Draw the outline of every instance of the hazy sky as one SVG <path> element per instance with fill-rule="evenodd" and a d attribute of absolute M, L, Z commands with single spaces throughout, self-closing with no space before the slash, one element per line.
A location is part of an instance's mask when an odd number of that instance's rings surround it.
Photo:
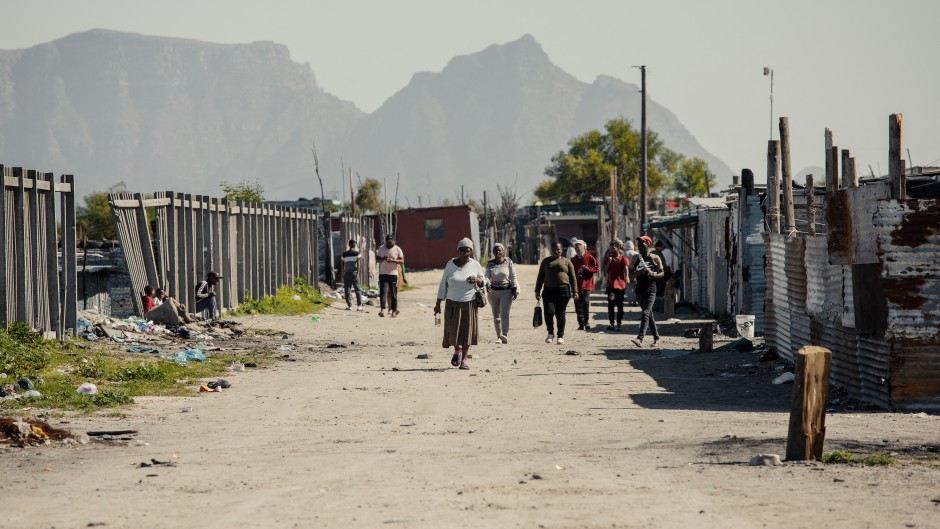
<path fill-rule="evenodd" d="M 510 42 L 527 33 L 536 37 L 554 63 L 586 83 L 603 73 L 639 84 L 640 74 L 632 65 L 647 64 L 648 96 L 671 109 L 707 149 L 738 171 L 749 166 L 761 182 L 766 176 L 765 146 L 770 134 L 769 78 L 762 75 L 764 65 L 774 68 L 774 115 L 790 117 L 793 169 L 823 164 L 824 128 L 831 127 L 838 147 L 852 149 L 861 173 L 887 171 L 888 114 L 899 112 L 904 114 L 904 143 L 916 165 L 940 164 L 940 1 L 701 0 L 640 2 L 628 1 L 481 0 L 458 2 L 439 0 L 310 1 L 168 0 L 153 2 L 86 0 L 82 1 L 0 0 L 4 20 L 0 38 L 0 49 L 24 48 L 95 27 L 232 44 L 266 40 L 287 44 L 294 60 L 310 64 L 322 88 L 370 112 L 407 84 L 417 71 L 440 71 L 453 56 L 476 52 L 491 44 Z"/>

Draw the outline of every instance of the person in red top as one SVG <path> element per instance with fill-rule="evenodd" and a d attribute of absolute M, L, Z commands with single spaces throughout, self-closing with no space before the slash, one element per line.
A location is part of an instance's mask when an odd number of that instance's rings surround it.
<path fill-rule="evenodd" d="M 143 307 L 143 312 L 142 316 L 144 316 L 154 308 L 154 303 L 153 298 L 154 290 L 151 285 L 146 285 L 144 288 L 144 292 L 141 298 L 142 303 Z"/>
<path fill-rule="evenodd" d="M 629 261 L 621 252 L 624 243 L 617 239 L 612 242 L 607 256 L 604 261 L 604 270 L 607 278 L 606 289 L 608 300 L 608 309 L 609 325 L 606 329 L 621 331 L 622 327 L 624 295 L 629 281 Z M 615 318 L 615 308 L 616 310 L 616 327 L 614 326 Z"/>
<path fill-rule="evenodd" d="M 598 262 L 586 249 L 586 243 L 581 240 L 573 238 L 571 242 L 576 254 L 571 260 L 572 264 L 574 265 L 579 295 L 575 302 L 575 310 L 579 326 L 577 330 L 586 330 L 590 329 L 589 311 L 589 297 L 590 293 L 594 288 L 594 274 L 598 272 L 599 268 Z"/>

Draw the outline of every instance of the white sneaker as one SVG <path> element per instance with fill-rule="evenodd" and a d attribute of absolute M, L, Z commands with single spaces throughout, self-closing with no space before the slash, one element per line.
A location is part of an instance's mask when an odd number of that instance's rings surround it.
<path fill-rule="evenodd" d="M 508 337 L 504 335 L 501 335 L 499 338 L 500 342 L 504 344 L 508 344 Z"/>
<path fill-rule="evenodd" d="M 552 334 L 548 334 L 545 340 L 545 343 L 552 343 L 554 340 L 554 335 Z"/>
<path fill-rule="evenodd" d="M 345 310 L 347 311 L 351 311 L 351 306 L 349 305 L 348 304 Z"/>
<path fill-rule="evenodd" d="M 360 312 L 364 311 L 365 310 L 363 306 L 362 305 L 358 305 L 356 310 Z"/>
<path fill-rule="evenodd" d="M 499 344 L 501 345 L 503 343 L 501 339 L 502 338 L 497 337 L 497 338 L 494 342 L 495 344 Z"/>
<path fill-rule="evenodd" d="M 556 343 L 560 345 L 564 344 L 564 338 L 562 337 L 558 337 Z"/>

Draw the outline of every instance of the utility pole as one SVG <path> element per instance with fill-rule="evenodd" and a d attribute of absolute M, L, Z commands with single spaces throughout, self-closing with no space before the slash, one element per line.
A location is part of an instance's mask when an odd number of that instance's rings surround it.
<path fill-rule="evenodd" d="M 610 172 L 611 202 L 611 240 L 616 239 L 617 237 L 617 225 L 619 209 L 617 202 L 617 177 L 616 168 L 611 167 Z"/>
<path fill-rule="evenodd" d="M 640 206 L 640 233 L 646 234 L 645 226 L 647 221 L 648 170 L 646 109 L 647 92 L 646 83 L 646 69 L 645 65 L 641 65 L 641 91 L 642 95 L 641 114 L 641 153 Z"/>

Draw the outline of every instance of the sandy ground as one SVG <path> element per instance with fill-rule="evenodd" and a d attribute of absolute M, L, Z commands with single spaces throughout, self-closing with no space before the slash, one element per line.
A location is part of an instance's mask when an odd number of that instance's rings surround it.
<path fill-rule="evenodd" d="M 940 468 L 935 464 L 940 438 L 940 416 L 842 410 L 829 412 L 826 450 L 889 451 L 920 456 L 918 462 L 886 467 L 786 463 L 779 467 L 750 467 L 746 462 L 757 453 L 784 453 L 791 387 L 771 385 L 773 364 L 757 364 L 755 353 L 722 353 L 666 358 L 655 350 L 634 348 L 626 341 L 636 333 L 636 311 L 631 308 L 625 333 L 568 329 L 566 346 L 543 344 L 544 329 L 531 329 L 535 267 L 520 267 L 525 290 L 514 308 L 510 344 L 473 347 L 470 372 L 452 368 L 431 314 L 440 272 L 409 273 L 409 279 L 418 289 L 402 294 L 400 318 L 378 318 L 373 307 L 365 313 L 346 312 L 338 301 L 315 323 L 303 317 L 244 318 L 249 325 L 288 331 L 291 361 L 229 377 L 235 387 L 218 394 L 142 399 L 122 417 L 82 416 L 49 420 L 52 425 L 78 430 L 137 429 L 139 441 L 122 446 L 60 446 L 0 450 L 0 528 L 311 527 L 525 527 L 568 528 L 635 527 L 940 528 Z M 682 324 L 662 325 L 666 348 L 693 347 L 693 341 L 681 338 Z M 176 462 L 176 467 L 137 468 L 150 458 Z M 486 308 L 481 326 L 489 343 L 492 320 Z M 598 325 L 607 318 L 599 296 L 595 295 Z"/>

